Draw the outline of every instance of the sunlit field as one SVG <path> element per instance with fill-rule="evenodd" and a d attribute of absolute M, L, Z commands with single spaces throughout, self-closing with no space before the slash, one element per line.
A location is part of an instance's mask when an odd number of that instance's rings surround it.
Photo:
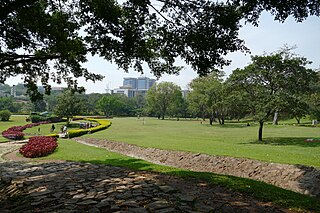
<path fill-rule="evenodd" d="M 320 138 L 320 127 L 311 127 L 295 126 L 291 124 L 274 126 L 272 125 L 265 125 L 263 133 L 264 142 L 257 142 L 258 125 L 252 123 L 248 127 L 246 123 L 227 123 L 223 125 L 216 124 L 212 126 L 208 125 L 206 122 L 185 120 L 160 120 L 153 118 L 116 118 L 112 120 L 112 126 L 106 130 L 82 137 L 88 137 L 128 143 L 144 147 L 152 147 L 161 149 L 178 150 L 200 153 L 205 153 L 211 155 L 217 155 L 239 157 L 254 159 L 270 162 L 275 162 L 293 164 L 300 164 L 320 167 L 320 142 L 306 142 L 306 139 L 316 138 Z"/>

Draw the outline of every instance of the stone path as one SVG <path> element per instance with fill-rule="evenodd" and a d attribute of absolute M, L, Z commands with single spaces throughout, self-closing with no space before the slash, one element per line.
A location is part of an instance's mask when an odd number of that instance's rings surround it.
<path fill-rule="evenodd" d="M 272 206 L 272 204 L 258 201 L 246 196 L 219 186 L 213 187 L 208 185 L 204 182 L 200 182 L 196 180 L 185 180 L 160 174 L 147 172 L 139 172 L 117 167 L 71 162 L 58 163 L 54 162 L 50 163 L 42 163 L 38 164 L 22 162 L 4 162 L 0 164 L 0 212 L 91 212 L 111 212 L 134 213 L 155 212 L 159 213 L 178 212 L 291 212 L 288 210 L 282 209 Z"/>
<path fill-rule="evenodd" d="M 258 180 L 300 193 L 318 197 L 320 197 L 320 169 L 299 165 L 292 165 L 262 162 L 257 160 L 219 156 L 212 156 L 204 154 L 178 151 L 163 150 L 152 148 L 145 148 L 125 143 L 86 138 L 74 138 L 79 142 L 91 145 L 105 148 L 109 150 L 133 157 L 146 160 L 150 162 L 181 168 L 194 171 L 205 172 L 211 172 L 219 174 L 225 174 Z"/>
<path fill-rule="evenodd" d="M 13 152 L 13 151 L 18 149 L 20 147 L 28 141 L 18 141 L 20 142 L 12 141 L 14 142 L 10 142 L 0 143 L 0 162 L 4 162 L 5 160 L 2 156 L 8 153 Z"/>

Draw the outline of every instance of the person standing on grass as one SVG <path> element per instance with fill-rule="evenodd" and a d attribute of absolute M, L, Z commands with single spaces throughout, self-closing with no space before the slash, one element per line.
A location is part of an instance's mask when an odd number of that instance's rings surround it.
<path fill-rule="evenodd" d="M 67 132 L 67 128 L 66 124 L 63 128 L 63 133 L 66 133 Z"/>
<path fill-rule="evenodd" d="M 53 132 L 55 130 L 55 126 L 56 125 L 52 124 L 50 132 Z"/>

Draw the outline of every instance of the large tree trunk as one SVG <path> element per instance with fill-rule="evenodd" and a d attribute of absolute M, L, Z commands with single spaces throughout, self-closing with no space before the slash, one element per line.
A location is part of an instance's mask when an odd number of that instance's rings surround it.
<path fill-rule="evenodd" d="M 202 120 L 205 121 L 205 112 L 203 110 L 202 115 Z"/>
<path fill-rule="evenodd" d="M 278 110 L 276 110 L 274 115 L 273 124 L 274 125 L 278 125 Z"/>
<path fill-rule="evenodd" d="M 211 124 L 212 126 L 215 119 L 214 114 L 212 111 L 209 116 L 209 120 L 210 126 Z"/>
<path fill-rule="evenodd" d="M 263 121 L 259 121 L 260 126 L 259 127 L 258 140 L 261 141 L 262 141 L 262 137 L 263 127 L 264 122 Z"/>
<path fill-rule="evenodd" d="M 161 118 L 163 121 L 164 119 L 164 113 Z"/>
<path fill-rule="evenodd" d="M 223 114 L 221 117 L 221 124 L 224 125 L 225 121 Z"/>
<path fill-rule="evenodd" d="M 297 122 L 297 124 L 300 124 L 300 118 L 299 117 L 295 117 L 295 118 Z"/>
<path fill-rule="evenodd" d="M 213 120 L 214 122 L 213 116 L 210 116 L 209 121 L 211 126 L 212 124 L 213 126 Z"/>
<path fill-rule="evenodd" d="M 220 117 L 218 117 L 218 121 L 221 126 L 222 123 Z"/>

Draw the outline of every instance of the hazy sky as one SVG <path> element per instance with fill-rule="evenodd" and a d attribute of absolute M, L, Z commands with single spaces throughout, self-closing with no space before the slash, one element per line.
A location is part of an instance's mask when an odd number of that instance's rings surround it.
<path fill-rule="evenodd" d="M 284 23 L 281 23 L 274 21 L 272 16 L 264 12 L 260 19 L 259 27 L 254 27 L 249 24 L 243 26 L 240 30 L 240 38 L 244 40 L 246 45 L 250 50 L 252 55 L 261 55 L 265 52 L 270 53 L 275 51 L 287 44 L 290 46 L 296 45 L 298 48 L 293 51 L 313 62 L 309 68 L 318 69 L 320 68 L 320 17 L 310 17 L 302 23 L 297 23 L 291 18 L 287 19 Z M 100 93 L 105 93 L 107 88 L 111 89 L 116 88 L 122 85 L 123 77 L 138 77 L 142 74 L 133 71 L 126 73 L 122 70 L 118 69 L 117 66 L 97 57 L 88 57 L 88 63 L 83 65 L 91 72 L 98 73 L 104 75 L 105 77 L 103 81 L 93 83 L 90 81 L 78 80 L 80 85 L 86 87 L 86 93 L 91 93 L 95 92 Z M 182 61 L 178 61 L 177 65 L 182 65 L 186 67 L 178 76 L 172 75 L 174 76 L 165 75 L 160 78 L 158 82 L 167 81 L 173 82 L 179 85 L 182 89 L 186 89 L 188 83 L 198 75 L 189 67 L 185 65 Z M 250 56 L 240 52 L 228 54 L 227 58 L 232 60 L 232 64 L 224 69 L 225 72 L 228 76 L 235 68 L 242 68 L 250 63 Z M 10 85 L 20 83 L 22 82 L 19 77 L 7 79 L 6 83 Z M 144 76 L 153 78 L 152 74 L 146 69 Z M 55 86 L 66 86 L 64 85 L 52 85 Z"/>

